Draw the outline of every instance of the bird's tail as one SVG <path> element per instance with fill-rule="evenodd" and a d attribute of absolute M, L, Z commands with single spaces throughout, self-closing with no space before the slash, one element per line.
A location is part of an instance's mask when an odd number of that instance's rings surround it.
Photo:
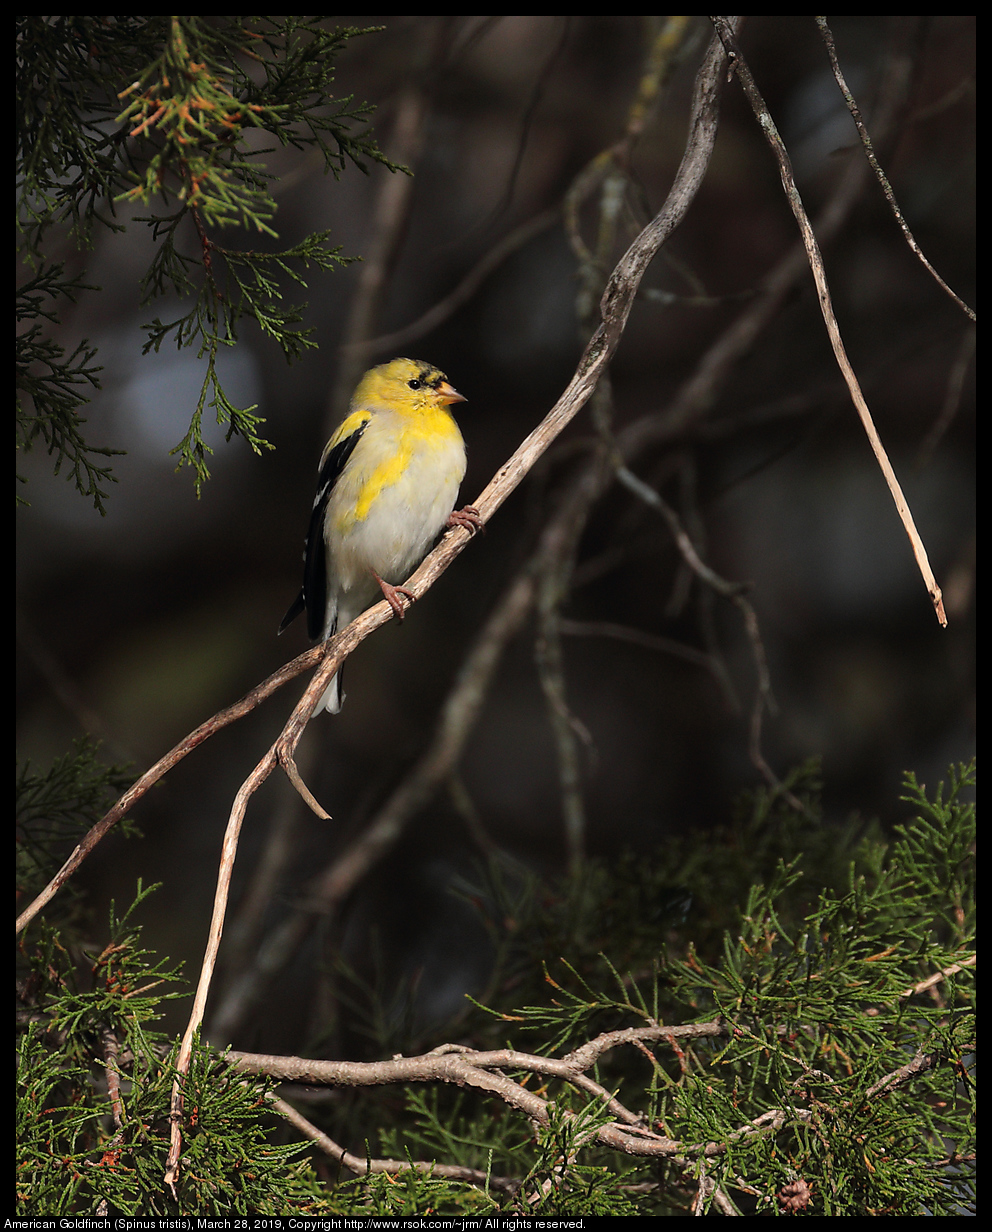
<path fill-rule="evenodd" d="M 342 687 L 342 673 L 343 669 L 339 669 L 328 685 L 314 711 L 315 716 L 325 711 L 331 714 L 339 714 L 344 698 Z M 353 617 L 346 611 L 342 613 L 340 602 L 334 602 L 328 606 L 326 623 L 320 639 L 325 642 L 335 634 L 338 628 L 346 626 Z"/>
<path fill-rule="evenodd" d="M 314 716 L 324 711 L 332 714 L 339 714 L 344 697 L 341 685 L 342 672 L 340 668 L 331 681 L 314 710 Z"/>

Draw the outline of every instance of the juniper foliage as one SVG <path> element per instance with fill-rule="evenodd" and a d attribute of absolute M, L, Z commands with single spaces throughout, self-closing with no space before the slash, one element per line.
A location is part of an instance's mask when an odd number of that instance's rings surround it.
<path fill-rule="evenodd" d="M 364 171 L 374 162 L 399 170 L 381 154 L 366 128 L 370 107 L 332 94 L 335 59 L 360 29 L 328 29 L 321 17 L 41 15 L 16 18 L 17 66 L 16 152 L 18 245 L 26 276 L 17 293 L 17 448 L 27 451 L 38 439 L 101 514 L 114 476 L 109 461 L 119 450 L 87 441 L 81 411 L 100 382 L 95 349 L 84 338 L 70 350 L 51 335 L 65 305 L 96 289 L 49 255 L 59 241 L 91 248 L 97 227 L 118 233 L 135 224 L 149 229 L 155 251 L 140 286 L 143 305 L 165 297 L 182 300 L 184 311 L 167 321 L 155 315 L 146 324 L 145 354 L 167 342 L 196 349 L 205 367 L 188 431 L 172 452 L 193 469 L 197 492 L 210 474 L 202 420 L 207 410 L 257 452 L 267 448 L 256 406 L 239 407 L 226 395 L 216 366 L 222 348 L 234 346 L 243 320 L 252 321 L 292 362 L 315 344 L 304 322 L 305 303 L 286 300 L 289 290 L 306 288 L 306 270 L 330 271 L 348 262 L 324 230 L 281 249 L 273 222 L 277 208 L 264 158 L 281 146 L 310 152 L 337 178 L 349 163 Z M 218 237 L 246 233 L 252 242 L 239 246 Z"/>
<path fill-rule="evenodd" d="M 725 831 L 670 842 L 653 857 L 592 864 L 584 877 L 543 886 L 504 865 L 480 880 L 473 897 L 498 938 L 487 996 L 419 1046 L 452 1039 L 480 1048 L 509 1046 L 546 1056 L 565 1054 L 597 1033 L 625 1027 L 719 1021 L 721 1034 L 620 1047 L 605 1052 L 590 1075 L 641 1116 L 643 1126 L 679 1142 L 678 1152 L 639 1161 L 606 1148 L 595 1135 L 612 1117 L 603 1103 L 555 1079 L 541 1079 L 550 1122 L 542 1127 L 481 1091 L 412 1084 L 401 1099 L 385 1087 L 355 1088 L 305 1113 L 350 1150 L 419 1166 L 350 1178 L 271 1115 L 266 1083 L 233 1075 L 223 1058 L 199 1043 L 187 1086 L 182 1181 L 175 1197 L 162 1189 L 175 1045 L 156 1025 L 166 999 L 184 995 L 176 970 L 143 947 L 137 918 L 149 891 L 142 888 L 127 912 L 113 911 L 102 943 L 36 920 L 20 945 L 18 1213 L 225 1214 L 630 1214 L 957 1215 L 975 1210 L 974 767 L 967 765 L 931 792 L 907 775 L 904 822 L 887 838 L 876 827 L 818 822 L 815 772 L 797 770 L 787 786 L 809 809 L 801 819 L 780 794 L 760 791 Z M 81 797 L 75 781 L 58 762 L 45 788 L 37 771 L 25 777 L 32 798 L 68 815 Z M 476 1170 L 474 1182 L 451 1176 L 450 1166 Z M 38 808 L 23 811 L 30 831 L 43 817 Z"/>

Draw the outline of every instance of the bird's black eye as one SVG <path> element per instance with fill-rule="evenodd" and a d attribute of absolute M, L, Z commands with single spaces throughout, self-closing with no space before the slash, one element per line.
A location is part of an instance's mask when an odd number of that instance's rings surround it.
<path fill-rule="evenodd" d="M 418 379 L 414 378 L 414 379 L 409 380 L 408 385 L 410 389 L 415 390 L 419 390 L 422 386 L 422 382 Z"/>

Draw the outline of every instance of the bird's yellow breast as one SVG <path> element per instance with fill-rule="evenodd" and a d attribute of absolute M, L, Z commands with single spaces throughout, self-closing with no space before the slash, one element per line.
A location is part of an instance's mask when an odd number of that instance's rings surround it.
<path fill-rule="evenodd" d="M 464 474 L 464 443 L 455 421 L 446 410 L 434 408 L 400 418 L 382 410 L 375 417 L 374 430 L 367 433 L 357 446 L 341 486 L 352 488 L 351 518 L 359 522 L 367 519 L 386 489 L 399 485 L 413 489 L 422 488 L 422 500 L 429 503 L 435 488 L 448 485 L 452 479 L 459 485 Z"/>
<path fill-rule="evenodd" d="M 452 416 L 443 408 L 429 408 L 410 415 L 379 409 L 334 487 L 326 512 L 327 539 L 332 572 L 349 585 L 370 568 L 388 580 L 403 576 L 426 553 L 448 518 L 465 472 L 465 450 L 462 436 Z"/>

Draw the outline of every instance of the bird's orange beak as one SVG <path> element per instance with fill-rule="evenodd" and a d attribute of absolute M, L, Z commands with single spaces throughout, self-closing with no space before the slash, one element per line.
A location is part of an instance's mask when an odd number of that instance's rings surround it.
<path fill-rule="evenodd" d="M 443 404 L 449 404 L 467 401 L 467 399 L 446 382 L 441 382 L 436 389 L 438 400 Z"/>

